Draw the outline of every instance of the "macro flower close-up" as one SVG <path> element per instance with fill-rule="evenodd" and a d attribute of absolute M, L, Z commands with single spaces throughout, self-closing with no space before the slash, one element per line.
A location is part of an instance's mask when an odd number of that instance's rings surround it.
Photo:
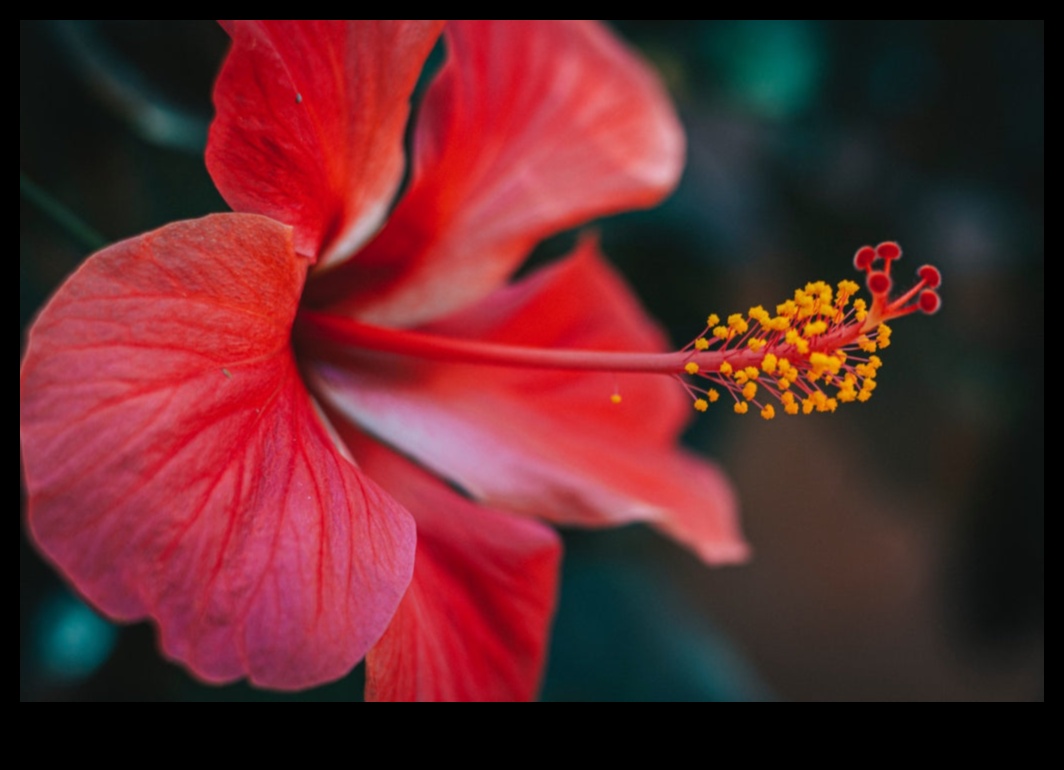
<path fill-rule="evenodd" d="M 20 20 L 20 702 L 1040 701 L 1044 692 L 1044 21 L 705 20 L 58 20 Z"/>
<path fill-rule="evenodd" d="M 596 528 L 644 520 L 673 536 L 713 565 L 745 558 L 731 488 L 716 468 L 676 447 L 691 406 L 671 378 L 554 366 L 467 362 L 511 348 L 659 352 L 667 342 L 588 235 L 559 263 L 511 280 L 533 247 L 547 236 L 601 215 L 657 203 L 675 186 L 685 157 L 682 131 L 654 74 L 605 29 L 591 22 L 309 22 L 225 21 L 233 45 L 217 81 L 206 165 L 235 212 L 167 226 L 97 252 L 62 288 L 34 324 L 22 370 L 20 425 L 31 529 L 40 548 L 90 601 L 118 621 L 153 620 L 165 654 L 210 683 L 247 679 L 266 688 L 299 689 L 338 679 L 367 657 L 367 696 L 376 699 L 528 699 L 537 693 L 555 601 L 560 544 L 548 523 Z M 405 170 L 403 142 L 413 87 L 441 33 L 448 58 L 419 106 L 406 189 L 392 207 Z"/>

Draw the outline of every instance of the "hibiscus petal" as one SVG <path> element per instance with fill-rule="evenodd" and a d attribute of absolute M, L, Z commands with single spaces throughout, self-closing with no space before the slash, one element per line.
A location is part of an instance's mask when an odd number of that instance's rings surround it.
<path fill-rule="evenodd" d="M 300 379 L 288 341 L 308 262 L 294 254 L 291 229 L 258 216 L 224 215 L 170 226 L 95 254 L 64 286 L 34 324 L 21 374 L 20 429 L 29 501 L 29 523 L 36 543 L 89 599 L 117 620 L 155 619 L 166 653 L 208 681 L 225 682 L 246 676 L 259 685 L 284 689 L 305 687 L 340 677 L 352 668 L 384 631 L 411 577 L 416 535 L 409 515 L 337 452 Z"/>
<path fill-rule="evenodd" d="M 226 201 L 237 211 L 262 214 L 296 227 L 296 250 L 328 264 L 345 259 L 378 230 L 404 173 L 403 138 L 409 111 L 409 99 L 427 57 L 440 33 L 442 22 L 406 20 L 230 20 L 221 22 L 234 41 L 213 93 L 217 114 L 211 129 L 206 158 L 211 175 Z"/>
<path fill-rule="evenodd" d="M 665 376 L 633 374 L 619 375 L 463 365 L 323 347 L 307 365 L 307 381 L 320 399 L 385 442 L 405 452 L 486 503 L 568 524 L 603 526 L 647 520 L 684 543 L 711 564 L 745 559 L 746 549 L 737 524 L 736 501 L 728 482 L 714 465 L 675 448 L 676 437 L 692 411 L 680 386 Z M 608 350 L 658 350 L 665 343 L 625 285 L 599 255 L 593 242 L 585 242 L 573 257 L 427 330 L 435 333 L 529 346 Z M 622 394 L 622 404 L 610 403 L 614 391 Z"/>
<path fill-rule="evenodd" d="M 588 21 L 498 20 L 494 21 L 452 21 L 445 30 L 451 57 L 426 97 L 418 118 L 412 183 L 384 230 L 339 276 L 329 276 L 309 286 L 317 304 L 336 303 L 344 313 L 378 324 L 410 326 L 444 315 L 480 299 L 505 282 L 538 242 L 552 234 L 604 214 L 656 204 L 674 186 L 683 165 L 684 136 L 662 87 L 647 67 L 603 27 Z"/>
<path fill-rule="evenodd" d="M 367 656 L 367 700 L 386 701 L 527 701 L 537 695 L 545 662 L 549 628 L 555 606 L 561 546 L 553 530 L 537 522 L 500 513 L 465 500 L 424 470 L 351 429 L 340 431 L 361 467 L 412 513 L 418 528 L 417 557 L 413 580 L 385 635 Z"/>

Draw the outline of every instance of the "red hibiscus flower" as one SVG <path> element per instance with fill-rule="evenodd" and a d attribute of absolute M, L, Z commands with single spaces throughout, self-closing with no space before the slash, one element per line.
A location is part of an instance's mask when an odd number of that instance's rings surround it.
<path fill-rule="evenodd" d="M 692 409 L 672 378 L 648 375 L 638 356 L 666 350 L 666 342 L 589 238 L 561 262 L 513 283 L 514 272 L 542 238 L 608 213 L 656 203 L 675 185 L 683 160 L 683 136 L 659 84 L 638 60 L 601 27 L 589 22 L 225 21 L 233 45 L 217 83 L 207 163 L 218 188 L 236 212 L 171 225 L 98 252 L 58 291 L 32 328 L 21 375 L 20 431 L 32 534 L 37 544 L 83 595 L 114 619 L 157 623 L 164 652 L 205 680 L 293 690 L 335 680 L 365 657 L 371 699 L 523 699 L 536 694 L 556 591 L 559 542 L 548 523 L 597 527 L 643 520 L 680 540 L 712 564 L 744 558 L 731 490 L 714 467 L 675 445 Z M 448 57 L 419 106 L 405 191 L 403 144 L 411 97 L 424 64 L 442 32 Z"/>

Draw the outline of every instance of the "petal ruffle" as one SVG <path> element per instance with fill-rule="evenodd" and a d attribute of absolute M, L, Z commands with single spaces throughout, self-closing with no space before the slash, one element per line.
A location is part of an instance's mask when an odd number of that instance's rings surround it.
<path fill-rule="evenodd" d="M 336 311 L 382 325 L 413 326 L 467 306 L 502 285 L 537 243 L 548 236 L 601 215 L 655 204 L 675 185 L 683 165 L 684 136 L 665 92 L 651 71 L 604 27 L 590 21 L 498 20 L 449 22 L 446 33 L 451 55 L 420 110 L 416 129 L 412 183 L 384 229 L 340 275 L 323 276 L 308 286 L 317 305 L 336 303 Z"/>
<path fill-rule="evenodd" d="M 567 524 L 602 526 L 646 520 L 680 540 L 711 564 L 745 559 L 746 548 L 738 529 L 736 503 L 730 485 L 716 467 L 675 448 L 674 442 L 691 411 L 680 386 L 657 375 L 580 373 L 451 364 L 336 348 L 307 363 L 306 375 L 312 390 L 331 407 L 385 442 L 410 455 L 487 504 Z M 661 350 L 664 341 L 619 276 L 600 258 L 594 243 L 586 242 L 574 257 L 504 290 L 475 307 L 426 329 L 430 332 L 526 346 L 602 350 Z M 624 397 L 620 406 L 610 402 L 615 389 Z"/>
<path fill-rule="evenodd" d="M 538 691 L 544 667 L 549 629 L 555 605 L 561 548 L 558 536 L 544 524 L 486 509 L 458 496 L 439 480 L 374 441 L 340 430 L 360 466 L 414 515 L 418 530 L 417 560 L 411 585 L 384 637 L 367 655 L 367 700 L 383 701 L 523 701 L 532 699 Z"/>
<path fill-rule="evenodd" d="M 409 112 L 409 100 L 425 61 L 439 35 L 443 22 L 404 20 L 222 20 L 234 42 L 213 92 L 217 115 L 211 129 L 206 158 L 211 175 L 226 201 L 237 211 L 267 215 L 296 229 L 296 251 L 328 264 L 346 259 L 380 227 L 404 173 L 403 138 Z"/>
<path fill-rule="evenodd" d="M 416 535 L 409 515 L 338 452 L 301 382 L 288 340 L 308 262 L 294 254 L 291 229 L 258 216 L 224 215 L 171 226 L 109 248 L 91 258 L 57 294 L 34 325 L 21 375 L 20 431 L 29 499 L 29 523 L 36 543 L 89 599 L 118 620 L 155 619 L 166 653 L 209 681 L 223 682 L 245 677 L 262 686 L 285 689 L 310 686 L 345 675 L 383 633 L 411 577 Z"/>

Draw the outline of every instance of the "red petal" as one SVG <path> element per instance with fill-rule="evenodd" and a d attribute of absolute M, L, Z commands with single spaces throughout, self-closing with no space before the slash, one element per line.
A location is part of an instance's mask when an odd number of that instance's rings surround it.
<path fill-rule="evenodd" d="M 715 467 L 675 449 L 675 440 L 691 411 L 680 386 L 663 376 L 590 374 L 446 364 L 339 350 L 328 360 L 309 363 L 307 376 L 317 394 L 345 416 L 462 487 L 486 503 L 563 523 L 598 526 L 646 520 L 671 533 L 710 562 L 736 561 L 747 554 L 737 526 L 735 499 L 727 482 Z M 573 258 L 501 293 L 427 331 L 523 345 L 611 350 L 661 350 L 662 338 L 621 281 L 588 242 Z M 610 403 L 615 390 L 624 396 L 620 406 Z"/>
<path fill-rule="evenodd" d="M 344 272 L 344 277 L 330 276 L 311 286 L 317 300 L 335 300 L 346 312 L 378 324 L 411 326 L 459 309 L 487 295 L 505 281 L 539 241 L 552 234 L 604 214 L 655 204 L 674 186 L 682 169 L 684 137 L 664 90 L 649 69 L 603 27 L 590 21 L 452 21 L 446 31 L 451 57 L 423 104 L 417 127 L 413 183 L 384 230 Z"/>
<path fill-rule="evenodd" d="M 237 20 L 221 22 L 233 39 L 233 47 L 220 74 L 214 93 L 217 116 L 211 128 L 206 158 L 211 175 L 226 201 L 237 211 L 263 214 L 295 227 L 297 251 L 329 263 L 347 259 L 381 224 L 403 174 L 403 137 L 409 111 L 409 99 L 423 65 L 440 32 L 443 22 L 398 20 Z"/>
<path fill-rule="evenodd" d="M 386 634 L 367 656 L 367 699 L 382 701 L 529 701 L 537 694 L 545 662 L 548 634 L 556 597 L 561 542 L 552 530 L 536 522 L 507 515 L 477 505 L 456 495 L 437 479 L 373 441 L 342 433 L 363 469 L 401 502 L 416 518 L 418 533 L 417 558 L 412 583 Z"/>
<path fill-rule="evenodd" d="M 172 226 L 111 247 L 91 258 L 59 292 L 34 325 L 21 376 L 20 426 L 32 531 L 38 545 L 88 598 L 118 620 L 155 619 L 166 653 L 209 681 L 223 682 L 246 676 L 259 685 L 284 689 L 305 687 L 340 677 L 352 668 L 384 631 L 411 577 L 415 535 L 409 515 L 339 454 L 300 381 L 288 337 L 308 263 L 293 252 L 291 230 L 259 216 L 227 215 Z"/>

